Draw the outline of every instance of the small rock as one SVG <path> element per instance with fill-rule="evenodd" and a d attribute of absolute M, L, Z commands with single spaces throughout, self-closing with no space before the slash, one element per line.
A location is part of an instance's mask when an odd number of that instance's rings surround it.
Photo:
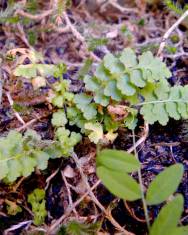
<path fill-rule="evenodd" d="M 66 167 L 63 171 L 64 176 L 68 178 L 73 178 L 75 175 L 75 173 L 73 169 L 68 165 L 67 167 L 66 165 Z"/>

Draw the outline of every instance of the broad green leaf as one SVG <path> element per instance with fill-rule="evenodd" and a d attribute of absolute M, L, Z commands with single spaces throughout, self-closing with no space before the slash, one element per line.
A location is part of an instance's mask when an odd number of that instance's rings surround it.
<path fill-rule="evenodd" d="M 88 136 L 90 140 L 96 144 L 101 140 L 103 139 L 103 129 L 101 124 L 99 123 L 86 123 L 84 127 L 85 129 L 90 131 L 91 132 Z"/>
<path fill-rule="evenodd" d="M 119 171 L 125 172 L 132 173 L 130 172 L 138 171 L 140 167 L 140 163 L 139 162 L 135 157 L 135 156 L 124 151 L 118 150 L 105 149 L 100 152 L 97 157 L 97 165 L 99 166 L 103 166 L 110 169 L 111 170 L 121 172 Z"/>
<path fill-rule="evenodd" d="M 130 84 L 129 78 L 128 74 L 124 74 L 124 75 L 118 78 L 117 83 L 117 88 L 120 90 L 123 95 L 130 96 L 135 95 L 133 94 L 137 91 L 136 90 L 133 85 Z"/>
<path fill-rule="evenodd" d="M 52 121 L 51 121 L 53 126 L 59 127 L 61 126 L 65 126 L 65 125 L 67 122 L 67 117 L 66 119 L 65 111 L 63 110 L 59 110 L 53 114 Z"/>
<path fill-rule="evenodd" d="M 173 230 L 171 234 L 172 235 L 187 235 L 188 233 L 188 226 L 180 226 L 182 227 L 178 227 Z"/>
<path fill-rule="evenodd" d="M 176 227 L 180 219 L 181 215 L 183 211 L 183 205 L 184 201 L 182 195 L 179 195 L 170 202 L 162 208 L 157 218 L 154 222 L 152 226 L 149 234 L 152 235 L 171 235 Z"/>
<path fill-rule="evenodd" d="M 83 113 L 84 118 L 88 120 L 90 120 L 94 118 L 95 118 L 96 114 L 97 114 L 96 105 L 95 103 L 91 103 L 92 99 L 92 97 L 88 95 L 84 94 L 77 94 L 76 96 L 75 94 L 74 100 L 76 104 L 76 105 Z"/>
<path fill-rule="evenodd" d="M 183 165 L 181 164 L 176 164 L 169 167 L 168 167 L 158 175 L 156 177 L 151 183 L 148 188 L 146 196 L 147 204 L 150 205 L 154 205 L 159 204 L 168 199 L 168 197 L 174 193 L 177 189 L 177 188 L 181 181 L 183 174 L 184 170 L 183 169 Z"/>
<path fill-rule="evenodd" d="M 125 200 L 133 201 L 141 198 L 141 193 L 139 184 L 130 176 L 127 173 L 123 172 L 114 171 L 110 169 L 103 166 L 99 166 L 98 168 L 97 166 L 97 174 L 109 191 L 115 195 Z"/>

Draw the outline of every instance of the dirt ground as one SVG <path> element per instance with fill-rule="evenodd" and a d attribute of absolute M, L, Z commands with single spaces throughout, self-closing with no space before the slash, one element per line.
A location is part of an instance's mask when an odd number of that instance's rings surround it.
<path fill-rule="evenodd" d="M 37 131 L 45 139 L 53 140 L 54 132 L 51 122 L 53 107 L 45 100 L 48 93 L 48 86 L 35 91 L 28 80 L 20 80 L 11 75 L 11 62 L 3 59 L 7 52 L 15 48 L 33 48 L 42 53 L 45 63 L 56 64 L 63 61 L 68 67 L 68 72 L 63 76 L 71 81 L 71 90 L 78 93 L 82 88 L 82 81 L 78 80 L 78 72 L 83 65 L 86 58 L 90 56 L 97 60 L 102 58 L 109 51 L 115 53 L 126 47 L 133 47 L 138 54 L 149 49 L 155 54 L 165 32 L 176 20 L 178 15 L 168 9 L 162 4 L 145 5 L 144 1 L 122 1 L 117 5 L 106 2 L 98 5 L 95 1 L 84 1 L 74 0 L 71 8 L 66 11 L 68 16 L 76 31 L 66 30 L 66 26 L 59 27 L 56 18 L 50 15 L 43 18 L 33 19 L 27 22 L 22 15 L 22 21 L 15 24 L 5 23 L 0 23 L 0 56 L 3 60 L 0 70 L 3 87 L 2 101 L 0 107 L 0 130 L 1 136 L 6 135 L 10 129 L 17 129 L 21 127 L 7 98 L 6 92 L 10 93 L 15 103 L 23 107 L 20 114 L 26 123 L 36 119 L 29 127 Z M 69 195 L 70 191 L 73 202 L 77 201 L 86 191 L 78 169 L 73 159 L 62 159 L 50 160 L 48 169 L 41 173 L 37 171 L 22 181 L 19 180 L 12 185 L 0 183 L 0 234 L 39 234 L 49 227 L 63 215 L 65 215 L 70 200 Z M 165 167 L 175 163 L 183 163 L 185 170 L 184 176 L 178 191 L 182 193 L 185 199 L 184 212 L 181 221 L 183 225 L 188 225 L 188 122 L 184 121 L 171 121 L 163 128 L 158 123 L 149 127 L 149 134 L 145 142 L 140 145 L 137 150 L 142 166 L 142 173 L 145 187 Z M 114 219 L 123 227 L 137 235 L 145 235 L 147 230 L 141 202 L 125 202 L 116 198 L 106 190 L 101 183 L 93 191 L 96 197 L 105 208 L 110 210 Z M 172 72 L 172 76 L 169 80 L 172 85 L 177 84 L 188 85 L 188 39 L 187 34 L 188 21 L 184 21 L 173 33 L 167 44 L 162 57 Z M 65 223 L 74 218 L 87 223 L 101 222 L 101 234 L 120 234 L 111 222 L 105 218 L 104 214 L 91 199 L 88 195 L 70 214 L 66 216 L 62 222 Z M 44 226 L 37 230 L 30 222 L 32 218 L 32 212 L 26 201 L 26 196 L 37 187 L 46 189 L 46 206 L 48 213 Z M 95 159 L 96 149 L 86 136 L 81 143 L 76 146 L 76 151 L 79 161 L 91 187 L 98 181 L 95 171 Z M 123 128 L 118 131 L 118 136 L 112 147 L 117 149 L 126 150 L 132 146 L 131 132 Z M 14 216 L 8 215 L 4 203 L 6 199 L 17 203 L 23 207 L 22 212 Z M 92 52 L 86 48 L 92 38 L 106 38 L 108 43 L 96 47 Z M 49 9 L 50 1 L 37 1 L 40 7 L 34 14 L 39 15 Z M 138 140 L 143 134 L 143 122 L 141 118 L 135 134 Z M 159 212 L 160 206 L 149 208 L 151 219 L 155 218 Z M 7 1 L 1 1 L 0 10 L 5 10 L 7 6 Z M 67 172 L 67 182 L 62 178 L 62 172 Z M 48 83 L 53 83 L 55 78 L 51 77 Z M 17 227 L 5 233 L 10 228 L 17 225 Z M 71 186 L 67 192 L 67 183 Z M 61 21 L 66 24 L 63 16 Z"/>

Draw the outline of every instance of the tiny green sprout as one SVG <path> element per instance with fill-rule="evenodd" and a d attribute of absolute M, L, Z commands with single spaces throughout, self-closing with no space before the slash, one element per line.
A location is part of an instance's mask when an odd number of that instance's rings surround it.
<path fill-rule="evenodd" d="M 46 204 L 45 197 L 45 191 L 42 189 L 38 189 L 37 187 L 32 193 L 28 195 L 28 203 L 30 203 L 32 207 L 32 211 L 34 214 L 34 224 L 36 225 L 40 225 L 44 223 L 45 219 L 46 215 L 47 217 L 47 212 L 45 204 Z"/>
<path fill-rule="evenodd" d="M 170 37 L 170 38 L 173 44 L 174 43 L 175 44 L 179 42 L 179 40 L 180 40 L 178 35 L 176 34 L 175 34 Z"/>

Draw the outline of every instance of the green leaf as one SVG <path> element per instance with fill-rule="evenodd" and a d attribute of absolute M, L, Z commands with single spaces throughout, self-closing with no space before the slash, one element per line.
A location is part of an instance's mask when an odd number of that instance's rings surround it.
<path fill-rule="evenodd" d="M 122 63 L 113 55 L 110 52 L 109 54 L 107 54 L 104 56 L 104 60 L 103 58 L 105 68 L 109 70 L 111 74 L 120 74 L 124 71 L 124 67 Z"/>
<path fill-rule="evenodd" d="M 188 233 L 188 226 L 180 226 L 182 227 L 178 227 L 173 230 L 171 234 L 172 235 L 187 235 Z"/>
<path fill-rule="evenodd" d="M 77 107 L 81 110 L 83 110 L 83 107 L 85 107 L 92 101 L 92 97 L 88 95 L 81 93 L 83 94 L 79 94 L 75 95 L 74 100 L 76 104 Z"/>
<path fill-rule="evenodd" d="M 183 176 L 183 172 L 184 172 L 182 164 L 176 164 L 167 168 L 158 175 L 151 183 L 147 191 L 146 200 L 148 205 L 154 205 L 159 204 L 168 199 L 168 197 L 174 193 L 177 189 L 177 188 L 180 183 Z"/>
<path fill-rule="evenodd" d="M 133 67 L 137 65 L 137 59 L 135 54 L 133 50 L 129 48 L 125 48 L 127 49 L 124 49 L 120 57 L 120 61 L 123 63 L 126 68 L 128 68 Z"/>
<path fill-rule="evenodd" d="M 97 114 L 96 105 L 95 103 L 91 103 L 92 99 L 92 97 L 88 95 L 84 94 L 79 94 L 75 95 L 74 101 L 75 101 L 77 107 L 83 112 L 83 116 L 88 120 L 90 120 L 94 118 L 95 118 L 96 114 Z"/>
<path fill-rule="evenodd" d="M 47 216 L 47 212 L 45 204 L 46 204 L 45 197 L 45 191 L 42 189 L 38 189 L 37 187 L 32 193 L 28 195 L 28 197 L 27 201 L 31 204 L 32 208 L 32 211 L 34 215 L 34 224 L 37 225 L 42 225 L 40 224 L 44 223 L 45 217 Z"/>
<path fill-rule="evenodd" d="M 38 150 L 34 152 L 34 157 L 36 158 L 37 162 L 37 168 L 40 170 L 44 170 L 46 169 L 48 165 L 48 161 L 50 156 L 46 153 L 43 151 Z"/>
<path fill-rule="evenodd" d="M 26 65 L 21 65 L 17 66 L 15 70 L 14 71 L 14 75 L 17 76 L 21 76 L 27 78 L 32 78 L 37 76 L 37 72 L 35 64 L 28 64 Z"/>
<path fill-rule="evenodd" d="M 100 84 L 97 79 L 96 77 L 91 77 L 88 75 L 87 74 L 84 78 L 84 81 L 86 89 L 90 91 L 94 91 L 93 92 L 99 89 L 100 88 Z"/>
<path fill-rule="evenodd" d="M 6 181 L 7 180 L 10 182 L 14 182 L 21 174 L 22 170 L 22 166 L 21 162 L 17 159 L 13 159 L 9 161 L 8 162 L 8 170 L 7 174 L 8 173 L 6 177 Z"/>
<path fill-rule="evenodd" d="M 141 88 L 145 86 L 146 84 L 146 83 L 143 79 L 142 74 L 140 70 L 132 70 L 130 73 L 130 79 L 132 83 L 138 87 L 142 87 Z"/>
<path fill-rule="evenodd" d="M 56 96 L 52 99 L 52 103 L 53 105 L 59 107 L 57 108 L 62 108 L 64 103 L 64 99 L 62 95 L 58 95 Z"/>
<path fill-rule="evenodd" d="M 84 127 L 87 130 L 91 131 L 91 132 L 88 136 L 90 140 L 96 144 L 101 140 L 103 139 L 103 129 L 101 124 L 99 123 L 86 123 Z"/>
<path fill-rule="evenodd" d="M 117 89 L 116 84 L 116 82 L 112 80 L 113 81 L 109 81 L 106 85 L 106 86 L 104 90 L 104 95 L 111 97 L 113 100 L 117 101 L 121 101 L 122 97 L 121 92 Z"/>
<path fill-rule="evenodd" d="M 184 201 L 182 195 L 179 195 L 170 202 L 162 208 L 157 218 L 154 222 L 152 226 L 150 231 L 150 235 L 171 235 L 176 227 L 178 223 L 180 218 L 183 211 L 183 203 Z"/>
<path fill-rule="evenodd" d="M 117 88 L 120 90 L 122 94 L 127 96 L 131 96 L 135 94 L 136 90 L 130 83 L 128 74 L 124 74 L 124 75 L 118 78 L 117 83 Z"/>
<path fill-rule="evenodd" d="M 101 64 L 97 66 L 95 73 L 95 78 L 96 76 L 98 80 L 104 82 L 104 81 L 108 81 L 109 79 L 110 74 L 109 73 L 104 66 L 104 65 L 102 62 Z"/>
<path fill-rule="evenodd" d="M 94 119 L 97 114 L 96 105 L 97 104 L 92 103 L 90 104 L 84 108 L 82 109 L 83 113 L 83 116 L 87 119 L 85 120 L 90 120 Z"/>
<path fill-rule="evenodd" d="M 135 156 L 124 151 L 119 150 L 115 150 L 105 149 L 100 152 L 97 157 L 97 165 L 99 166 L 103 166 L 109 169 L 114 171 L 131 173 L 135 171 L 138 171 L 140 167 L 140 165 L 139 161 L 134 157 Z"/>
<path fill-rule="evenodd" d="M 6 177 L 9 171 L 8 164 L 7 166 L 7 162 L 4 158 L 3 160 L 1 156 L 0 159 L 0 180 L 1 180 Z"/>
<path fill-rule="evenodd" d="M 157 119 L 160 124 L 164 126 L 168 123 L 169 119 L 169 117 L 167 113 L 165 108 L 165 104 L 163 103 L 156 103 L 153 108 L 153 112 Z"/>
<path fill-rule="evenodd" d="M 99 166 L 98 168 L 97 166 L 97 174 L 109 191 L 115 195 L 125 200 L 133 201 L 141 198 L 141 193 L 139 184 L 130 176 L 127 174 L 123 172 L 114 171 L 110 169 L 103 166 Z"/>
<path fill-rule="evenodd" d="M 109 104 L 110 98 L 102 94 L 104 93 L 100 90 L 102 89 L 99 90 L 95 93 L 94 100 L 96 103 L 101 105 L 105 107 Z"/>
<path fill-rule="evenodd" d="M 21 158 L 20 161 L 22 165 L 22 175 L 25 177 L 29 176 L 34 170 L 34 169 L 37 164 L 37 162 L 34 158 L 27 156 L 23 157 L 22 156 L 22 160 Z"/>
<path fill-rule="evenodd" d="M 59 69 L 58 66 L 51 64 L 38 64 L 32 63 L 34 64 L 21 65 L 17 66 L 15 70 L 14 71 L 14 75 L 17 76 L 21 76 L 29 79 L 30 78 L 35 78 L 37 75 L 38 72 L 43 77 L 55 75 L 53 74 L 56 73 L 57 73 Z"/>
<path fill-rule="evenodd" d="M 61 126 L 65 126 L 67 122 L 67 120 L 66 115 L 64 110 L 59 110 L 53 114 L 52 121 L 51 121 L 53 126 L 59 127 Z"/>

